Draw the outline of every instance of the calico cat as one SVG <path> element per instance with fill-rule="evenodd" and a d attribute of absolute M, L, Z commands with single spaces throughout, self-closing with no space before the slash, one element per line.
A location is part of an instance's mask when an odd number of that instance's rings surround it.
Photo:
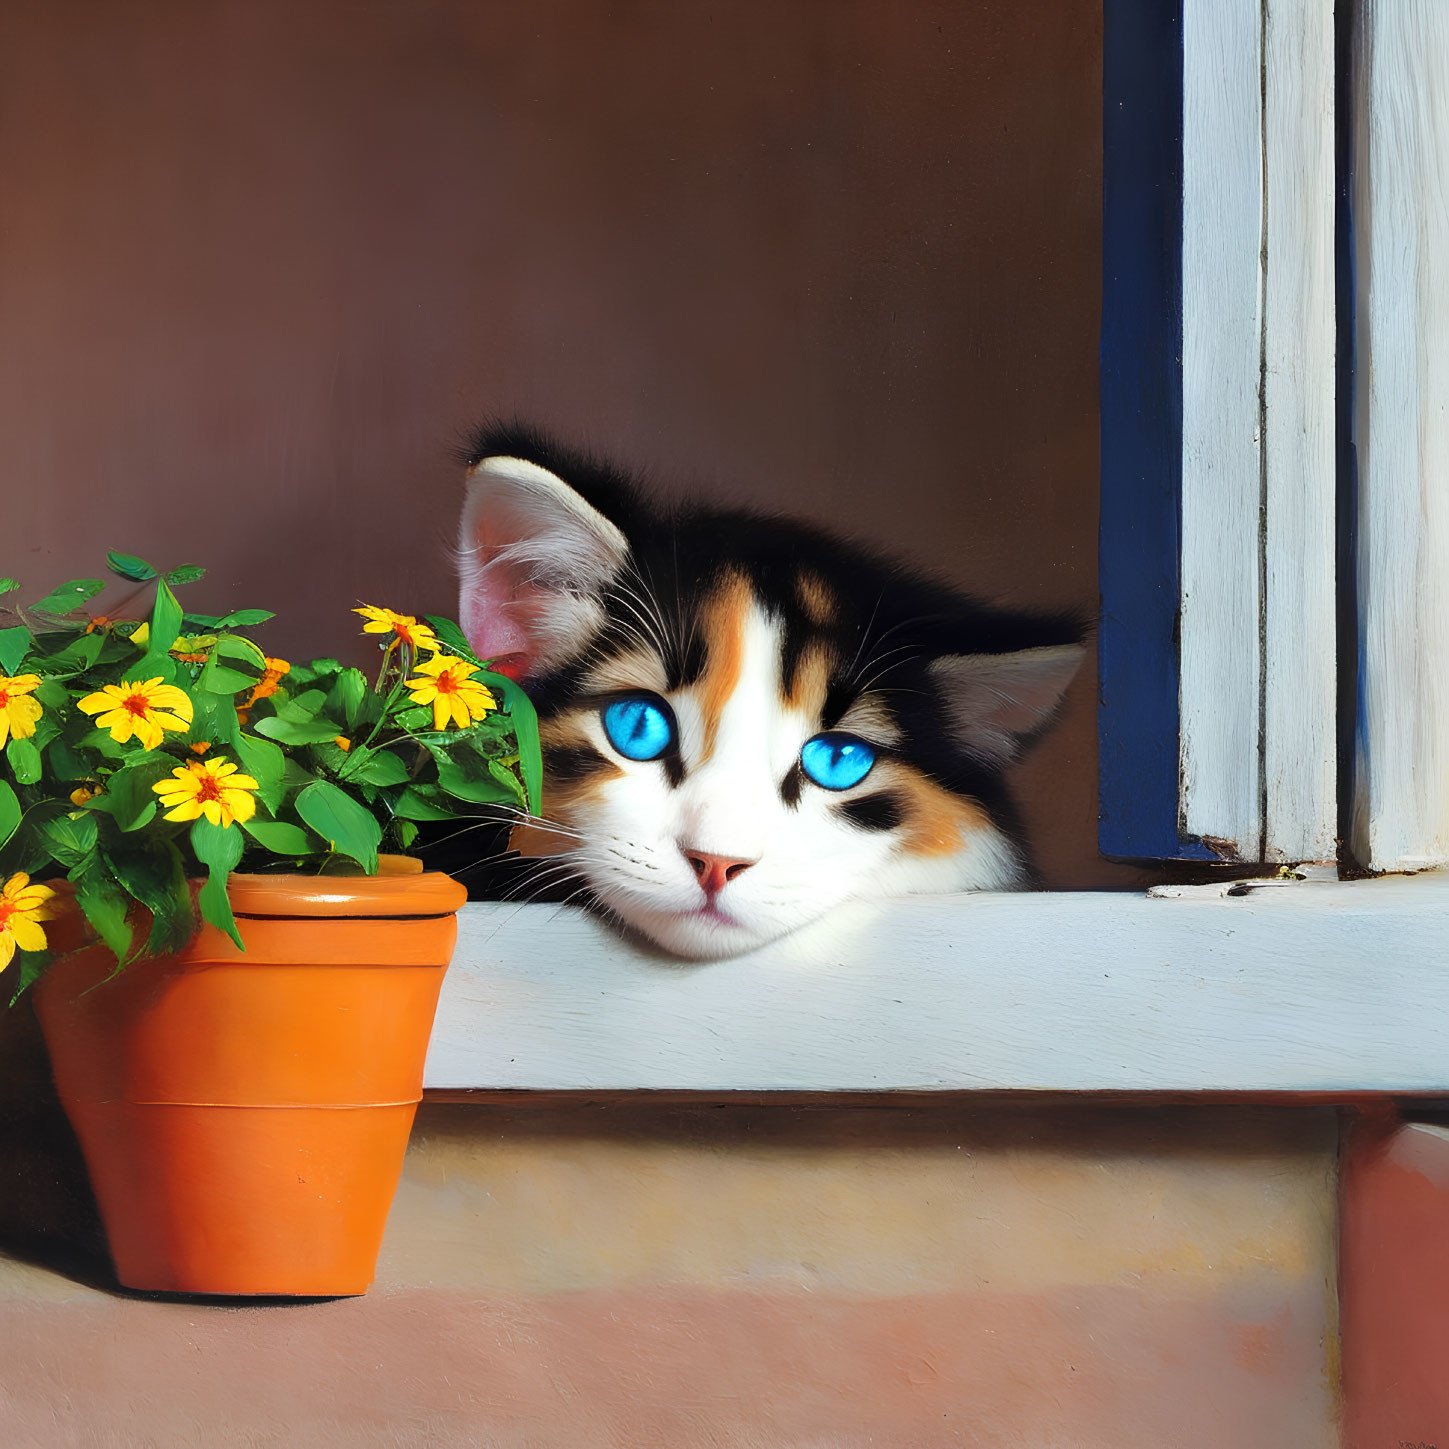
<path fill-rule="evenodd" d="M 718 957 L 750 949 L 820 918 L 845 901 L 928 892 L 1013 889 L 1032 877 L 1002 773 L 1051 719 L 1084 653 L 1076 620 L 1001 612 L 801 523 L 706 507 L 672 510 L 656 507 L 620 472 L 525 429 L 488 427 L 472 441 L 461 530 L 459 619 L 477 654 L 526 683 L 539 711 L 545 762 L 543 810 L 550 824 L 514 830 L 514 844 L 526 855 L 560 855 L 596 905 L 666 950 L 684 957 Z"/>

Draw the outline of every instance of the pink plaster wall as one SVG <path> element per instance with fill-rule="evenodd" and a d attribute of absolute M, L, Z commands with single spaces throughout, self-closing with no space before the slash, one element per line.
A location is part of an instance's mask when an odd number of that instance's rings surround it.
<path fill-rule="evenodd" d="M 986 1105 L 951 1099 L 861 1107 L 836 1100 L 758 1104 L 561 1099 L 423 1108 L 373 1289 L 362 1299 L 283 1306 L 228 1306 L 119 1297 L 23 1261 L 0 1259 L 0 1417 L 7 1445 L 356 1446 L 500 1446 L 505 1449 L 941 1449 L 959 1445 L 1113 1449 L 1327 1449 L 1336 1444 L 1335 1113 L 1326 1109 L 1122 1108 L 1072 1101 Z"/>

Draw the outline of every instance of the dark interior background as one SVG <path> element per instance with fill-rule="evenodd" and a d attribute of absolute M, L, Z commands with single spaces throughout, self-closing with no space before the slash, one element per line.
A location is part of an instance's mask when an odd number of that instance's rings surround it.
<path fill-rule="evenodd" d="M 25 579 L 32 598 L 68 576 L 98 574 L 107 547 L 212 570 L 185 597 L 200 610 L 259 605 L 281 611 L 261 642 L 282 655 L 360 654 L 351 606 L 365 600 L 413 613 L 454 611 L 449 553 L 461 491 L 455 446 L 483 415 L 520 416 L 642 469 L 663 491 L 705 493 L 810 516 L 894 550 L 974 592 L 1011 603 L 1095 614 L 1100 186 L 1100 0 L 780 0 L 497 3 L 485 0 L 21 0 L 0 7 L 0 569 Z M 1107 885 L 1135 878 L 1095 854 L 1094 679 L 1086 671 L 1061 724 L 1018 775 L 1029 828 L 1051 886 Z"/>

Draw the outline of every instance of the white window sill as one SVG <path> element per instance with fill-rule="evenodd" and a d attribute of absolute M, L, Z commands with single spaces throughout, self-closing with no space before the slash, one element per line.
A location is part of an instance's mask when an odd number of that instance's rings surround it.
<path fill-rule="evenodd" d="M 577 908 L 474 903 L 462 910 L 458 948 L 444 986 L 424 1083 L 431 1090 L 889 1091 L 970 1090 L 1351 1093 L 1449 1093 L 1449 873 L 1356 882 L 1259 883 L 1240 896 L 1209 887 L 1151 894 L 1027 894 L 926 897 L 892 903 L 865 920 L 839 920 L 826 939 L 797 937 L 739 959 L 684 964 L 650 957 Z"/>

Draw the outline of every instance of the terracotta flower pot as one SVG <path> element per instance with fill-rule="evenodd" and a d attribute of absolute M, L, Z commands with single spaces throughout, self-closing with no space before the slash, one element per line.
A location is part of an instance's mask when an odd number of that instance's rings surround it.
<path fill-rule="evenodd" d="M 365 877 L 233 876 L 229 891 L 247 951 L 208 925 L 177 955 L 138 962 L 107 982 L 115 958 L 97 946 L 56 964 L 37 983 L 34 997 L 59 1092 L 84 1152 L 120 1282 L 132 1288 L 206 1294 L 346 1295 L 362 1293 L 370 1283 L 422 1085 L 423 1066 L 441 981 L 453 948 L 464 889 L 444 874 Z M 63 948 L 67 921 L 54 922 L 53 943 Z"/>

